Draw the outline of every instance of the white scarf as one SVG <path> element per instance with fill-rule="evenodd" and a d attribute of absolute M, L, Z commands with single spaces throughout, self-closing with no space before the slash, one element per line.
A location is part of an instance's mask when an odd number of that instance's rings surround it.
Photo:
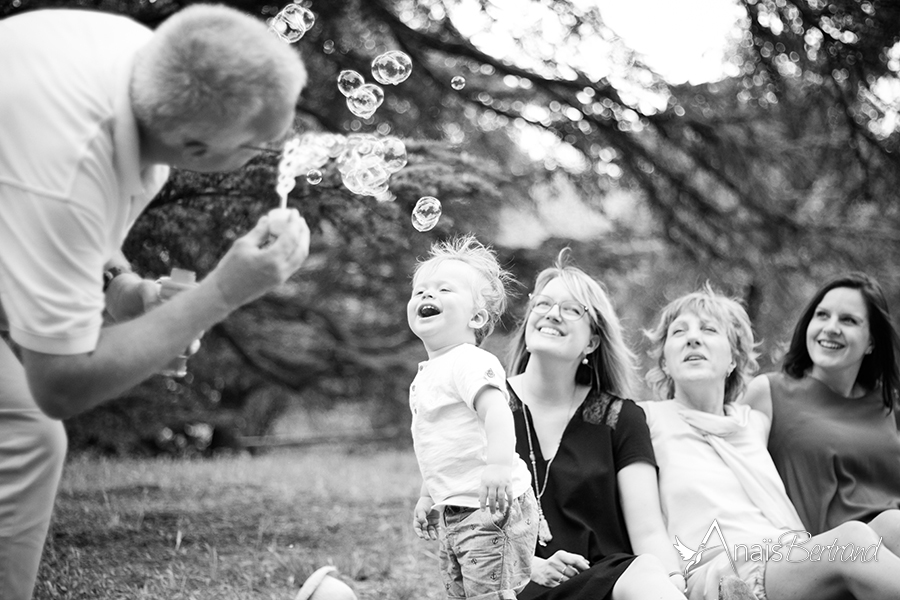
<path fill-rule="evenodd" d="M 678 404 L 678 412 L 685 421 L 700 433 L 734 474 L 750 499 L 772 523 L 781 528 L 793 530 L 802 530 L 803 526 L 795 509 L 787 496 L 782 482 L 778 475 L 773 463 L 769 462 L 770 469 L 749 459 L 741 450 L 741 446 L 747 446 L 746 441 L 730 437 L 748 426 L 751 409 L 748 405 L 734 406 L 726 403 L 724 416 L 687 408 Z"/>

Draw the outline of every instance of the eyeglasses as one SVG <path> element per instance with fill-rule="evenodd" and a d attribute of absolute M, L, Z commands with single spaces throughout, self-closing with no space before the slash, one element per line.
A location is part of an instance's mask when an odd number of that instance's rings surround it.
<path fill-rule="evenodd" d="M 584 317 L 587 311 L 587 307 L 575 301 L 569 301 L 557 302 L 548 296 L 540 295 L 530 295 L 531 305 L 531 310 L 537 314 L 542 315 L 546 314 L 552 310 L 555 306 L 559 306 L 559 311 L 562 318 L 571 321 L 576 321 Z"/>

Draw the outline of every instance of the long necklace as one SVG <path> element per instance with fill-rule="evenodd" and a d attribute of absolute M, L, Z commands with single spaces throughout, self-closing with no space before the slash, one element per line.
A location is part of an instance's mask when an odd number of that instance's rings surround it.
<path fill-rule="evenodd" d="M 523 404 L 524 409 L 523 414 L 526 428 L 529 451 L 529 456 L 534 475 L 533 480 L 535 493 L 537 501 L 537 509 L 539 518 L 538 537 L 538 541 L 541 546 L 546 546 L 552 539 L 552 535 L 548 524 L 542 509 L 541 499 L 545 491 L 549 478 L 550 468 L 555 458 L 556 454 L 549 460 L 546 466 L 545 475 L 543 483 L 539 489 L 538 480 L 538 473 L 536 463 L 536 458 L 533 447 L 531 428 L 529 422 L 530 410 Z"/>
<path fill-rule="evenodd" d="M 523 402 L 523 413 L 526 429 L 529 451 L 529 457 L 534 475 L 533 480 L 534 488 L 537 501 L 537 506 L 539 519 L 538 536 L 538 541 L 541 546 L 545 546 L 552 540 L 552 536 L 549 526 L 542 509 L 541 499 L 547 487 L 552 463 L 559 451 L 559 449 L 547 463 L 543 482 L 539 487 L 538 480 L 538 474 L 535 455 L 533 446 L 531 426 L 529 421 L 530 411 L 527 406 Z M 574 413 L 577 400 L 577 396 L 573 396 L 572 406 L 570 406 L 563 432 L 564 433 Z"/>

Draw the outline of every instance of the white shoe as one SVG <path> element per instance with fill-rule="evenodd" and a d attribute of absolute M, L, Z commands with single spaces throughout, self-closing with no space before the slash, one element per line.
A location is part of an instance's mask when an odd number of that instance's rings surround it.
<path fill-rule="evenodd" d="M 297 595 L 295 600 L 357 600 L 357 596 L 350 587 L 337 578 L 330 575 L 332 572 L 337 573 L 337 569 L 332 566 L 326 566 L 317 570 L 304 582 Z"/>

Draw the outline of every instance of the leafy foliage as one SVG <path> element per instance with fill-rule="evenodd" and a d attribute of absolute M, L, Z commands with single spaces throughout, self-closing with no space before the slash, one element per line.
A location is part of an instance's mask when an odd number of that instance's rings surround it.
<path fill-rule="evenodd" d="M 301 181 L 290 197 L 316 233 L 309 262 L 286 288 L 243 309 L 207 334 L 202 354 L 191 361 L 193 381 L 175 384 L 191 391 L 178 402 L 182 410 L 207 420 L 226 405 L 243 433 L 262 433 L 298 396 L 308 403 L 377 395 L 384 399 L 374 419 L 380 425 L 406 422 L 405 389 L 421 349 L 406 327 L 403 310 L 411 267 L 433 239 L 468 230 L 491 242 L 510 227 L 505 214 L 533 211 L 559 191 L 561 178 L 582 203 L 607 216 L 612 228 L 590 241 L 552 238 L 529 250 L 526 232 L 504 236 L 518 243 L 498 250 L 526 284 L 564 244 L 575 246 L 580 265 L 604 277 L 633 332 L 648 325 L 661 301 L 707 280 L 745 299 L 769 350 L 787 334 L 795 307 L 821 279 L 841 269 L 863 269 L 880 278 L 895 297 L 900 284 L 892 266 L 900 256 L 900 155 L 896 99 L 885 93 L 900 72 L 900 5 L 890 0 L 740 0 L 744 15 L 725 79 L 701 85 L 671 84 L 650 70 L 609 30 L 596 6 L 572 0 L 521 0 L 512 19 L 499 2 L 442 0 L 306 0 L 318 21 L 296 46 L 307 64 L 311 80 L 301 100 L 299 129 L 400 135 L 407 142 L 411 162 L 390 182 L 397 201 L 385 204 L 347 192 L 331 165 L 316 187 Z M 173 265 L 208 273 L 232 241 L 274 205 L 274 162 L 261 158 L 237 173 L 214 176 L 178 173 L 133 229 L 125 251 L 140 272 L 163 276 Z M 352 116 L 333 82 L 342 69 L 354 69 L 368 77 L 371 59 L 390 48 L 407 52 L 415 65 L 410 80 L 386 90 L 386 102 L 370 120 Z M 64 3 L 126 13 L 152 26 L 187 3 L 170 0 L 82 1 Z M 418 196 L 436 195 L 445 207 L 437 229 L 423 235 L 409 228 L 408 215 Z M 281 5 L 250 0 L 226 3 L 266 19 Z M 0 15 L 62 3 L 36 0 L 0 3 Z M 130 395 L 155 397 L 153 382 Z M 253 412 L 246 404 L 249 398 L 270 408 Z M 454 76 L 466 77 L 463 89 L 449 85 Z M 97 416 L 89 414 L 69 427 L 74 430 Z"/>

